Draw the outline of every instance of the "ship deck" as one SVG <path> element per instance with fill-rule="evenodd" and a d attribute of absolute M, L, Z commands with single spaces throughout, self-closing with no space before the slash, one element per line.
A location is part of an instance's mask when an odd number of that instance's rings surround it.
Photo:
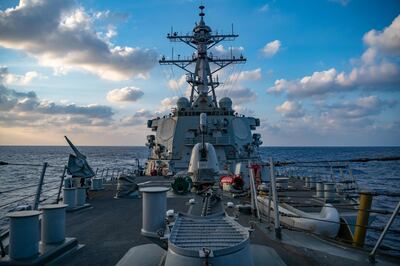
<path fill-rule="evenodd" d="M 90 208 L 67 214 L 67 223 L 66 234 L 70 237 L 76 237 L 84 247 L 72 254 L 58 261 L 56 265 L 115 265 L 129 249 L 135 246 L 152 242 L 145 237 L 141 235 L 142 215 L 142 199 L 115 199 L 116 184 L 107 184 L 104 190 L 90 192 Z M 261 223 L 252 216 L 240 213 L 237 221 L 248 228 L 253 223 L 255 229 L 250 238 L 252 244 L 264 245 L 273 248 L 287 265 L 368 265 L 367 253 L 343 247 L 323 241 L 312 235 L 302 232 L 282 230 L 282 240 L 275 239 L 273 231 L 269 230 L 265 223 Z M 194 195 L 175 196 L 171 191 L 167 198 L 167 208 L 182 212 L 187 212 L 188 206 L 187 202 Z M 247 198 L 237 199 L 223 197 L 223 204 L 225 207 L 228 200 L 236 204 L 246 202 Z M 237 215 L 236 210 L 226 208 L 228 215 Z M 151 177 L 152 180 L 166 180 L 162 177 Z M 393 259 L 393 265 L 399 264 L 399 259 Z M 302 243 L 308 243 L 307 247 L 303 247 Z M 143 177 L 143 181 L 150 179 Z"/>

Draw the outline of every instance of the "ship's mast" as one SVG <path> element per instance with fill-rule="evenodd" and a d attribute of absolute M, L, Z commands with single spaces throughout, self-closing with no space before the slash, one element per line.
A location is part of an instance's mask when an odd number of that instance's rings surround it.
<path fill-rule="evenodd" d="M 200 21 L 195 26 L 191 34 L 181 35 L 176 32 L 167 33 L 167 38 L 173 42 L 181 42 L 185 43 L 197 51 L 193 54 L 191 58 L 181 59 L 179 55 L 176 60 L 173 55 L 170 60 L 166 59 L 164 55 L 159 62 L 162 65 L 175 65 L 187 72 L 186 80 L 191 85 L 191 91 L 190 102 L 193 107 L 194 101 L 204 101 L 208 102 L 210 92 L 211 94 L 212 106 L 218 107 L 215 91 L 215 88 L 220 85 L 218 78 L 214 79 L 213 74 L 225 67 L 231 64 L 243 63 L 247 60 L 242 55 L 238 58 L 232 55 L 232 49 L 229 58 L 214 57 L 207 51 L 222 41 L 233 41 L 238 35 L 233 33 L 233 26 L 231 34 L 223 34 L 213 33 L 210 27 L 205 24 L 204 19 L 204 6 L 200 6 Z M 214 63 L 217 67 L 211 71 L 210 63 Z M 194 71 L 189 70 L 189 66 L 195 63 Z"/>

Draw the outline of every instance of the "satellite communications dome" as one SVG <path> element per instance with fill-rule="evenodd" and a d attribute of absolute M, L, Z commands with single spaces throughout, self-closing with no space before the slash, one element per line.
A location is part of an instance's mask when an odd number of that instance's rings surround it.
<path fill-rule="evenodd" d="M 182 97 L 178 99 L 177 102 L 177 107 L 179 110 L 183 108 L 188 108 L 190 107 L 190 103 L 188 99 L 186 97 Z"/>
<path fill-rule="evenodd" d="M 219 104 L 220 108 L 224 108 L 228 110 L 231 110 L 232 108 L 232 100 L 228 97 L 224 97 L 220 99 Z"/>

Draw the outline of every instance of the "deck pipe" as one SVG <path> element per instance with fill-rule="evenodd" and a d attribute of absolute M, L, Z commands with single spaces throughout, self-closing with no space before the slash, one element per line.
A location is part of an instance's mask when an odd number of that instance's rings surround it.
<path fill-rule="evenodd" d="M 6 215 L 10 220 L 10 224 L 9 228 L 10 232 L 9 249 L 9 257 L 13 260 L 19 260 L 31 258 L 36 257 L 39 253 L 39 219 L 40 211 L 30 210 L 32 211 L 24 211 L 12 212 Z"/>
<path fill-rule="evenodd" d="M 336 192 L 335 187 L 335 183 L 324 183 L 324 197 L 326 202 L 331 202 L 335 200 L 335 196 Z"/>
<path fill-rule="evenodd" d="M 63 188 L 63 203 L 67 205 L 69 209 L 76 207 L 76 190 L 78 190 L 74 187 L 72 188 Z"/>
<path fill-rule="evenodd" d="M 86 202 L 86 189 L 88 188 L 84 187 L 80 187 L 76 188 L 76 206 L 84 206 Z"/>
<path fill-rule="evenodd" d="M 363 247 L 365 241 L 368 223 L 369 219 L 369 215 L 371 208 L 373 196 L 371 192 L 366 191 L 362 191 L 361 193 L 360 191 L 359 204 L 359 208 L 357 216 L 355 229 L 354 236 L 353 246 L 359 247 Z"/>
<path fill-rule="evenodd" d="M 316 182 L 316 197 L 320 198 L 324 198 L 324 182 L 318 181 L 320 182 Z"/>
<path fill-rule="evenodd" d="M 142 220 L 142 227 L 141 231 L 142 235 L 150 237 L 159 237 L 157 231 L 165 228 L 165 215 L 167 206 L 166 201 L 166 192 L 170 189 L 166 187 L 145 187 L 139 190 L 141 191 L 143 196 L 142 205 L 142 213 L 143 211 Z"/>
<path fill-rule="evenodd" d="M 42 213 L 41 226 L 42 224 L 41 233 L 41 240 L 43 244 L 49 244 L 60 243 L 65 240 L 65 227 L 66 207 L 69 205 L 63 204 L 50 204 L 48 205 L 43 205 L 40 209 L 44 212 Z"/>

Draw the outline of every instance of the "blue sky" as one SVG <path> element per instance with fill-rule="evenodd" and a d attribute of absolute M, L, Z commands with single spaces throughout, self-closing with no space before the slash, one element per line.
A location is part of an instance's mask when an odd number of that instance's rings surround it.
<path fill-rule="evenodd" d="M 147 134 L 146 121 L 156 114 L 167 113 L 178 97 L 187 94 L 187 88 L 182 79 L 182 71 L 158 65 L 156 61 L 163 55 L 169 56 L 173 47 L 176 54 L 189 55 L 193 52 L 182 44 L 171 43 L 165 38 L 170 29 L 184 33 L 190 32 L 198 18 L 199 1 L 110 1 L 36 0 L 14 1 L 2 0 L 0 7 L 0 144 L 64 145 L 62 136 L 66 134 L 82 145 L 143 145 Z M 228 68 L 218 75 L 226 84 L 217 89 L 217 96 L 232 96 L 237 112 L 261 118 L 262 125 L 258 131 L 262 134 L 265 145 L 295 146 L 308 145 L 400 145 L 400 5 L 399 1 L 320 0 L 316 1 L 238 1 L 217 0 L 201 2 L 207 7 L 205 21 L 215 31 L 229 33 L 232 22 L 239 37 L 235 42 L 226 42 L 214 49 L 213 54 L 227 55 L 229 47 L 244 54 L 248 60 L 246 64 Z"/>

